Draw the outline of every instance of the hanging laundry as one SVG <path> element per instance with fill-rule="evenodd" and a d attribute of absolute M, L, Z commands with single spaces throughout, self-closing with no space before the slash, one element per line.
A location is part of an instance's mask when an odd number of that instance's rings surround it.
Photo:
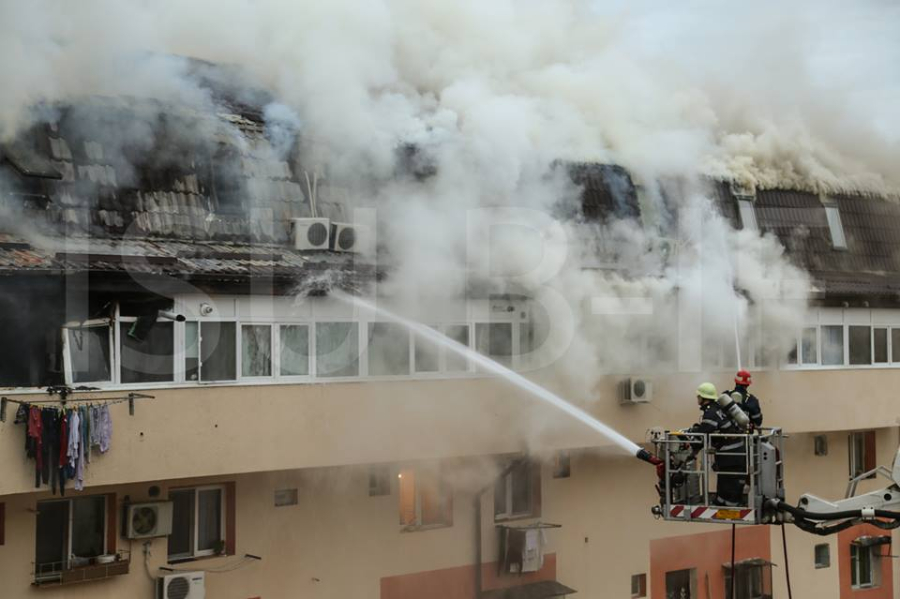
<path fill-rule="evenodd" d="M 112 423 L 109 408 L 109 406 L 104 404 L 100 409 L 101 413 L 100 422 L 100 450 L 102 454 L 109 450 L 112 432 Z"/>

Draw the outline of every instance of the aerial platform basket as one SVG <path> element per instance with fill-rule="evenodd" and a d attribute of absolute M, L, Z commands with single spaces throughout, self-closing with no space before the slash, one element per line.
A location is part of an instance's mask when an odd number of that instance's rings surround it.
<path fill-rule="evenodd" d="M 771 507 L 771 499 L 784 500 L 783 435 L 780 428 L 761 428 L 751 433 L 731 434 L 708 434 L 679 431 L 665 431 L 654 433 L 652 441 L 656 455 L 664 464 L 658 486 L 660 503 L 652 509 L 655 516 L 671 521 L 746 524 L 765 524 L 782 522 L 782 514 Z M 735 504 L 722 505 L 717 499 L 715 488 L 723 475 L 741 478 L 744 484 L 742 498 Z M 725 473 L 716 468 L 716 458 L 730 458 L 731 465 Z"/>

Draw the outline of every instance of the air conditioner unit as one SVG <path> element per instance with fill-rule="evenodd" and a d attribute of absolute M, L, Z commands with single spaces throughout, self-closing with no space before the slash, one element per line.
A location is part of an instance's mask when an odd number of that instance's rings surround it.
<path fill-rule="evenodd" d="M 348 223 L 333 222 L 331 230 L 331 249 L 338 252 L 348 252 L 369 254 L 374 250 L 371 227 Z"/>
<path fill-rule="evenodd" d="M 150 503 L 135 503 L 126 505 L 125 524 L 126 537 L 130 539 L 136 539 L 166 536 L 170 534 L 172 529 L 173 506 L 172 502 L 154 502 Z"/>
<path fill-rule="evenodd" d="M 296 218 L 292 220 L 294 248 L 298 250 L 325 250 L 329 249 L 332 228 L 330 219 L 326 218 Z"/>
<path fill-rule="evenodd" d="M 157 586 L 157 599 L 205 599 L 205 572 L 178 572 L 180 573 L 167 575 L 158 579 Z"/>
<path fill-rule="evenodd" d="M 648 380 L 643 378 L 633 377 L 624 380 L 619 383 L 619 394 L 620 404 L 626 405 L 642 403 L 648 403 L 652 398 L 652 383 Z"/>

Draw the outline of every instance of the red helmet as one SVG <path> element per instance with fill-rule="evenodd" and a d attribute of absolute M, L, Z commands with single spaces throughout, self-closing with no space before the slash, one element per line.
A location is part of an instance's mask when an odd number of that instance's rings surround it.
<path fill-rule="evenodd" d="M 735 384 L 739 385 L 748 386 L 751 384 L 751 375 L 749 371 L 742 369 L 736 373 L 735 378 Z"/>

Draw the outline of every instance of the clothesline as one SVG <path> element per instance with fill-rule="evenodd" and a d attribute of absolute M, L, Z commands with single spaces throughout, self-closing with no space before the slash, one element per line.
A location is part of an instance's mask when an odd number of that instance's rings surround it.
<path fill-rule="evenodd" d="M 6 397 L 0 397 L 0 422 L 6 422 L 6 408 L 8 403 L 12 403 L 28 407 L 38 404 L 57 403 L 62 410 L 68 405 L 74 403 L 93 405 L 114 405 L 120 403 L 129 402 L 129 414 L 134 416 L 134 401 L 138 399 L 153 399 L 155 396 L 138 393 L 130 393 L 125 396 L 101 398 L 86 398 L 68 399 L 66 395 L 63 395 L 58 399 L 19 400 Z"/>

